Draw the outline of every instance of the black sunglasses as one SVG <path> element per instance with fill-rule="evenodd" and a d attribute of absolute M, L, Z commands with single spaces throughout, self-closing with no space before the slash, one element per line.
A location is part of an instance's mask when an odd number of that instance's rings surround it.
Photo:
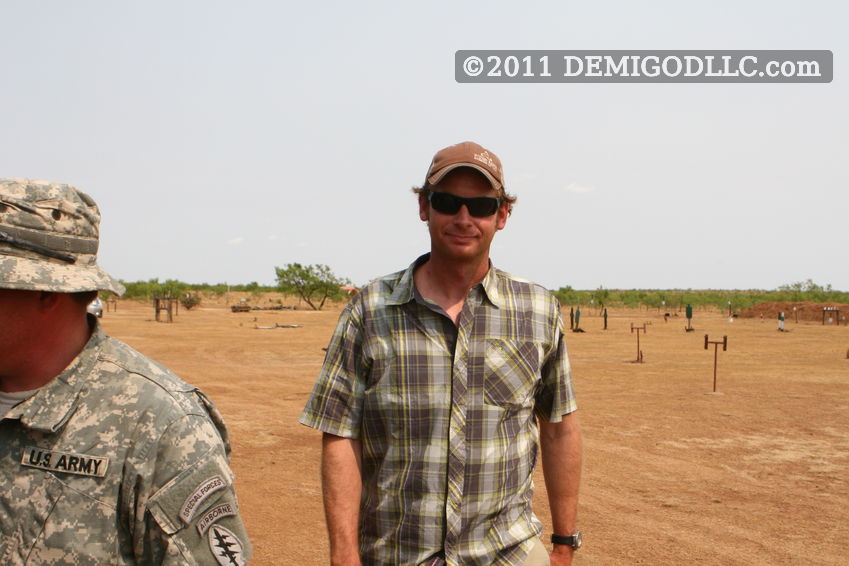
<path fill-rule="evenodd" d="M 466 205 L 470 215 L 474 217 L 485 217 L 493 215 L 498 210 L 504 200 L 498 197 L 476 197 L 470 198 L 460 197 L 449 193 L 432 191 L 429 195 L 428 200 L 432 207 L 437 211 L 443 214 L 452 215 L 458 213 L 462 205 Z"/>

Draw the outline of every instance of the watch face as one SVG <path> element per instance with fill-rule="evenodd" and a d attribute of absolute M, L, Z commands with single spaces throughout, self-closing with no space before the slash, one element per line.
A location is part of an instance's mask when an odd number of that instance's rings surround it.
<path fill-rule="evenodd" d="M 582 544 L 582 535 L 581 531 L 576 531 L 573 535 L 574 539 L 574 543 L 573 548 L 577 549 L 581 548 Z"/>

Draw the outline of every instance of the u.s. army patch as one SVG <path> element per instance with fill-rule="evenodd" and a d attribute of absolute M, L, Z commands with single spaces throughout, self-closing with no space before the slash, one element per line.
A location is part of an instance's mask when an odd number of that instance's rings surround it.
<path fill-rule="evenodd" d="M 225 517 L 237 515 L 238 512 L 233 503 L 223 503 L 212 508 L 205 512 L 198 522 L 196 526 L 199 533 L 201 535 L 205 534 L 208 529 L 212 524 Z"/>
<path fill-rule="evenodd" d="M 219 476 L 217 475 L 204 481 L 187 497 L 180 510 L 180 516 L 186 524 L 190 524 L 192 519 L 200 504 L 217 491 L 226 488 L 226 482 Z"/>
<path fill-rule="evenodd" d="M 245 566 L 246 563 L 243 544 L 235 534 L 229 530 L 219 525 L 213 525 L 209 530 L 208 537 L 210 548 L 214 557 L 221 566 Z"/>
<path fill-rule="evenodd" d="M 107 458 L 75 453 L 52 451 L 36 447 L 28 446 L 22 452 L 21 465 L 50 471 L 95 477 L 105 477 L 109 462 Z"/>

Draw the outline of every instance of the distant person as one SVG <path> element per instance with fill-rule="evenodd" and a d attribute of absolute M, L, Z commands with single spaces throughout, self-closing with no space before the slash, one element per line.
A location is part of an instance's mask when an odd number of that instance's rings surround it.
<path fill-rule="evenodd" d="M 173 373 L 124 344 L 105 335 L 96 318 L 85 311 L 100 289 L 122 294 L 124 287 L 96 264 L 100 214 L 92 198 L 68 185 L 21 179 L 0 179 L 0 563 L 5 566 L 245 565 L 252 551 L 241 519 L 228 460 L 230 447 L 221 415 L 201 392 L 177 378 Z"/>
<path fill-rule="evenodd" d="M 490 246 L 496 232 L 505 227 L 515 199 L 505 191 L 501 163 L 493 153 L 470 141 L 440 150 L 432 160 L 423 186 L 416 189 L 420 221 L 427 222 L 432 249 L 404 270 L 371 282 L 345 307 L 330 343 L 321 373 L 300 422 L 323 431 L 322 477 L 332 565 L 568 565 L 581 542 L 576 520 L 581 461 L 581 438 L 559 304 L 546 289 L 496 269 L 490 262 Z M 542 525 L 532 511 L 533 470 L 540 451 L 555 533 L 550 557 L 540 537 Z"/>

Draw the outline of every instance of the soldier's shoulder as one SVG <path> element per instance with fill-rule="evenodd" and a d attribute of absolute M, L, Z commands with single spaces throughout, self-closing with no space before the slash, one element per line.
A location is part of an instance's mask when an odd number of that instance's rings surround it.
<path fill-rule="evenodd" d="M 181 379 L 172 371 L 155 360 L 116 339 L 108 337 L 104 341 L 98 356 L 99 372 L 105 374 L 106 379 L 113 379 L 119 382 L 130 381 L 134 384 L 131 389 L 141 399 L 145 399 L 152 403 L 160 405 L 164 409 L 168 407 L 179 412 L 188 413 L 198 413 L 205 412 L 201 402 L 196 394 L 197 388 Z"/>

